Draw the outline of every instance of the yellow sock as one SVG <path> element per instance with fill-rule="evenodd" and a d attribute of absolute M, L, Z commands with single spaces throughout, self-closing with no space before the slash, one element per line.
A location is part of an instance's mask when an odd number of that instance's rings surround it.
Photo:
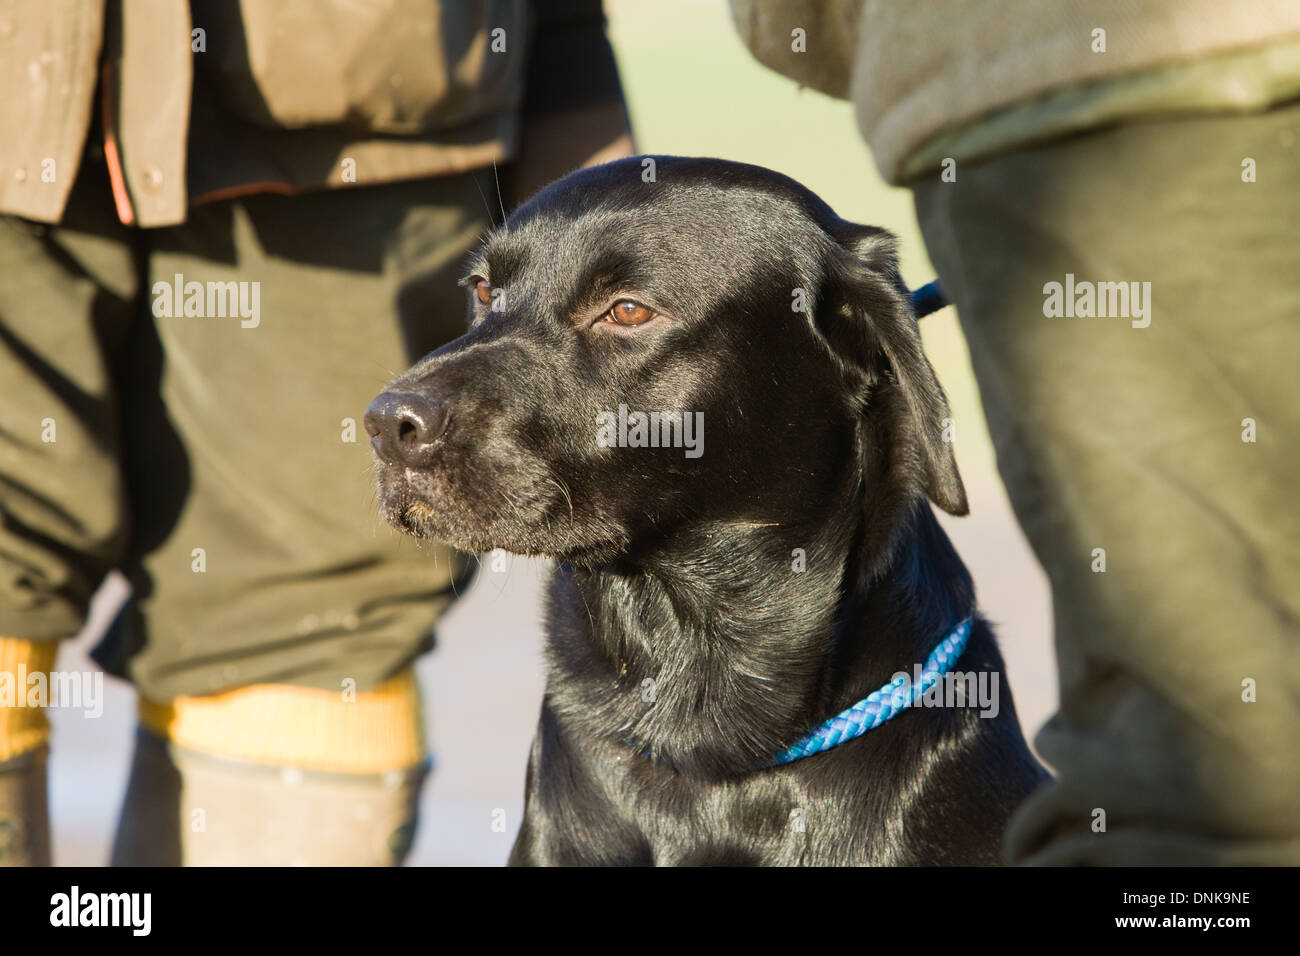
<path fill-rule="evenodd" d="M 47 743 L 50 735 L 50 726 L 43 706 L 27 706 L 28 687 L 24 676 L 39 672 L 47 673 L 53 668 L 58 648 L 58 641 L 31 641 L 23 639 L 0 637 L 0 684 L 8 683 L 13 696 L 10 704 L 10 689 L 0 690 L 0 763 L 39 748 Z"/>
<path fill-rule="evenodd" d="M 418 685 L 413 669 L 409 668 L 370 691 L 356 693 L 348 700 L 342 692 L 278 684 L 260 684 L 210 696 L 180 697 L 167 704 L 140 698 L 139 717 L 142 726 L 186 749 L 248 762 L 344 773 L 376 773 L 410 767 L 421 762 L 426 755 Z"/>

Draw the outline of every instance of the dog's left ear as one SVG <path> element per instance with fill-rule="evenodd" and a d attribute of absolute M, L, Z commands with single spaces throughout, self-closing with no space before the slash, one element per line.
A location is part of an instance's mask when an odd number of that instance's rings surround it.
<path fill-rule="evenodd" d="M 895 237 L 884 229 L 845 223 L 829 253 L 827 287 L 818 308 L 817 326 L 839 360 L 858 367 L 878 386 L 882 376 L 897 389 L 904 408 L 904 427 L 921 460 L 917 462 L 926 495 L 949 514 L 965 515 L 969 508 L 951 443 L 943 440 L 944 423 L 950 416 L 946 397 L 923 350 L 909 292 L 898 273 Z"/>

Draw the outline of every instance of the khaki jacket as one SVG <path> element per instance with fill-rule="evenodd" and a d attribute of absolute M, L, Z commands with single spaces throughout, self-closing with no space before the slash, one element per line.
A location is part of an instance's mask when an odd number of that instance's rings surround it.
<path fill-rule="evenodd" d="M 49 222 L 61 218 L 98 104 L 105 150 L 121 221 L 150 227 L 183 222 L 189 202 L 259 191 L 287 192 L 346 183 L 370 183 L 459 172 L 511 157 L 517 140 L 529 22 L 525 0 L 466 3 L 428 0 L 112 0 L 0 0 L 0 211 Z"/>
<path fill-rule="evenodd" d="M 1164 110 L 1245 110 L 1261 108 L 1300 94 L 1300 56 L 1288 55 L 1233 56 L 1300 38 L 1300 1 L 1286 0 L 970 0 L 731 0 L 732 16 L 743 39 L 759 61 L 796 81 L 855 104 L 859 126 L 886 181 L 901 183 L 967 144 L 967 159 L 1084 127 Z M 922 164 L 912 161 L 931 142 L 962 127 L 987 123 L 1020 105 L 1023 109 L 979 135 L 954 136 Z M 1217 58 L 1219 68 L 1187 73 L 1189 65 Z"/>

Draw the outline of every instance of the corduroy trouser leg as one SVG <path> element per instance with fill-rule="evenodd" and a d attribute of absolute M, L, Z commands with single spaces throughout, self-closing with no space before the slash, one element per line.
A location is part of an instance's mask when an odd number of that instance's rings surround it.
<path fill-rule="evenodd" d="M 959 166 L 956 181 L 913 184 L 927 248 L 964 328 L 1000 466 L 1015 511 L 1052 584 L 1061 707 L 1035 740 L 1060 777 L 1028 800 L 1008 831 L 1009 860 L 1037 864 L 1297 864 L 1300 855 L 1300 512 L 1295 503 L 1300 465 L 1300 222 L 1300 107 L 1294 103 L 1257 114 L 1134 122 Z M 1074 315 L 1059 314 L 1052 282 L 1074 290 Z M 1242 180 L 1248 157 L 1257 181 Z"/>

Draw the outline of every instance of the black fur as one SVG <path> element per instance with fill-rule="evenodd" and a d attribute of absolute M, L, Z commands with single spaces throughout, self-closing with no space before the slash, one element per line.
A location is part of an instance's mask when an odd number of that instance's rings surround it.
<path fill-rule="evenodd" d="M 1009 814 L 1046 775 L 1025 746 L 1003 678 L 998 717 L 980 718 L 976 707 L 918 708 L 824 754 L 772 769 L 754 769 L 804 733 L 926 657 L 951 626 L 974 610 L 973 584 L 926 501 L 962 515 L 967 503 L 950 445 L 940 438 L 947 403 L 924 354 L 888 232 L 845 222 L 798 183 L 765 169 L 717 160 L 655 157 L 655 181 L 645 182 L 641 157 L 578 172 L 543 190 L 488 239 L 470 270 L 504 295 L 494 311 L 470 294 L 471 330 L 396 379 L 367 415 L 384 513 L 396 526 L 471 550 L 497 549 L 556 558 L 547 618 L 548 686 L 528 772 L 526 814 L 511 860 L 517 864 L 992 864 Z M 629 410 L 703 412 L 705 452 L 692 460 L 679 448 L 605 448 L 597 444 L 597 414 Z M 1002 673 L 1003 664 L 988 625 L 978 617 L 959 670 Z M 624 328 L 601 318 L 617 299 L 633 299 L 659 314 L 645 325 Z M 806 554 L 806 571 L 794 570 L 796 548 Z"/>

